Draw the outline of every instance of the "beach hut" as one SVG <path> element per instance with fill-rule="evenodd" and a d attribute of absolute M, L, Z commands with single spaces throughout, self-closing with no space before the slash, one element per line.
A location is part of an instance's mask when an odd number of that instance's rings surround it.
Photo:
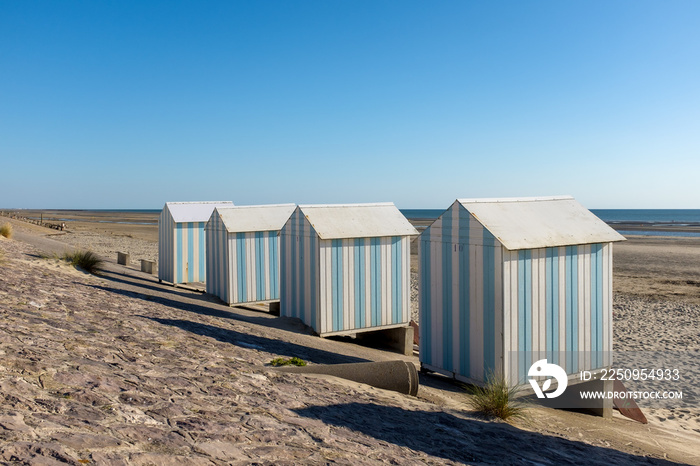
<path fill-rule="evenodd" d="M 571 197 L 456 200 L 419 238 L 420 361 L 423 368 L 445 374 L 467 382 L 483 383 L 490 372 L 503 375 L 511 386 L 526 384 L 530 365 L 541 359 L 561 366 L 569 376 L 584 370 L 596 370 L 609 366 L 612 347 L 612 243 L 625 239 Z"/>
<path fill-rule="evenodd" d="M 407 327 L 410 320 L 410 239 L 418 233 L 392 203 L 374 204 L 328 205 L 299 205 L 281 230 L 281 290 L 280 303 L 282 316 L 297 317 L 310 326 L 321 336 L 351 334 L 372 330 Z"/>
<path fill-rule="evenodd" d="M 159 243 L 158 250 L 159 254 L 158 275 L 159 280 L 169 282 L 174 284 L 200 282 L 205 281 L 205 244 L 204 227 L 215 207 L 233 206 L 233 202 L 227 201 L 217 202 L 167 202 L 164 207 L 159 217 Z"/>
<path fill-rule="evenodd" d="M 279 232 L 294 210 L 295 204 L 280 205 L 217 207 L 212 214 L 205 228 L 207 265 L 206 270 L 207 277 L 206 292 L 217 296 L 230 305 L 242 303 L 279 300 Z"/>

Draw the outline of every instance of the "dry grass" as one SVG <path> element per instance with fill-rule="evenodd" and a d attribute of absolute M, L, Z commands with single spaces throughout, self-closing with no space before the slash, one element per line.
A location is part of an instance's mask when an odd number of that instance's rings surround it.
<path fill-rule="evenodd" d="M 525 417 L 525 405 L 521 402 L 514 400 L 519 390 L 516 388 L 510 387 L 504 377 L 492 373 L 487 376 L 485 386 L 481 387 L 474 386 L 467 388 L 472 396 L 469 401 L 473 409 L 477 412 L 487 417 L 496 417 L 505 420 L 512 418 L 521 418 Z"/>
<path fill-rule="evenodd" d="M 91 251 L 78 251 L 73 253 L 64 253 L 63 259 L 69 262 L 74 266 L 80 268 L 89 273 L 96 274 L 103 262 L 101 258 Z"/>
<path fill-rule="evenodd" d="M 6 223 L 1 226 L 0 227 L 0 235 L 3 236 L 8 239 L 12 237 L 13 231 L 12 225 L 10 223 Z"/>

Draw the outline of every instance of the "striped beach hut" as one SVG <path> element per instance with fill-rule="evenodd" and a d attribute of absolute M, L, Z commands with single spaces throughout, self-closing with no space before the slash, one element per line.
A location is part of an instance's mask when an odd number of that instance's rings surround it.
<path fill-rule="evenodd" d="M 280 303 L 282 316 L 297 317 L 310 326 L 321 336 L 351 334 L 367 331 L 408 326 L 410 319 L 410 240 L 418 233 L 392 203 L 331 205 L 299 205 L 281 230 L 281 292 Z"/>
<path fill-rule="evenodd" d="M 612 347 L 612 243 L 625 239 L 572 198 L 568 197 L 456 200 L 419 238 L 420 360 L 423 368 L 446 374 L 467 382 L 483 382 L 490 372 L 503 375 L 511 386 L 526 384 L 530 365 L 542 358 L 559 365 L 571 376 L 582 370 L 596 370 L 609 366 Z"/>
<path fill-rule="evenodd" d="M 158 276 L 159 280 L 175 284 L 181 283 L 205 282 L 205 246 L 204 227 L 215 207 L 234 206 L 231 201 L 219 201 L 217 202 L 167 202 L 164 207 L 159 217 L 159 253 Z"/>
<path fill-rule="evenodd" d="M 215 209 L 205 227 L 207 264 L 207 272 L 206 291 L 220 298 L 230 305 L 242 303 L 279 300 L 279 232 L 294 210 L 295 204 L 278 205 L 220 207 Z"/>

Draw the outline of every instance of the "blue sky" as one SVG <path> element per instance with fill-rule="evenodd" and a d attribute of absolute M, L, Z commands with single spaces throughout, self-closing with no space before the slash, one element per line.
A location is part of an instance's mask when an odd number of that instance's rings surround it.
<path fill-rule="evenodd" d="M 445 208 L 456 198 L 571 194 L 589 208 L 700 208 L 700 2 L 694 1 L 274 1 L 0 1 L 0 207 L 49 208 L 160 208 L 166 200 L 233 200 L 236 204 L 394 201 L 400 208 Z"/>

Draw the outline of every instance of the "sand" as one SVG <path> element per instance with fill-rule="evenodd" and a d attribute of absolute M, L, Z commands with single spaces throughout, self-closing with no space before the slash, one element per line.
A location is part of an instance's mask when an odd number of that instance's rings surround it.
<path fill-rule="evenodd" d="M 0 394 L 5 400 L 0 408 L 0 460 L 58 460 L 73 464 L 191 464 L 310 463 L 373 464 L 385 462 L 442 464 L 465 463 L 628 463 L 673 461 L 700 464 L 700 412 L 697 405 L 643 410 L 651 423 L 642 426 L 616 414 L 612 420 L 539 407 L 530 409 L 528 419 L 510 424 L 482 420 L 468 410 L 465 393 L 443 378 L 422 375 L 419 396 L 414 398 L 335 379 L 292 377 L 274 372 L 266 363 L 276 356 L 299 356 L 314 364 L 403 358 L 396 354 L 356 345 L 347 339 L 325 340 L 309 335 L 309 330 L 291 321 L 239 308 L 229 308 L 202 294 L 161 286 L 152 278 L 115 266 L 116 251 L 129 252 L 133 259 L 153 259 L 157 250 L 153 224 L 137 227 L 118 223 L 73 222 L 64 233 L 13 220 L 15 240 L 0 240 L 0 349 Z M 625 351 L 674 351 L 686 356 L 696 371 L 700 352 L 700 296 L 697 282 L 700 275 L 700 239 L 654 239 L 634 237 L 615 246 L 615 349 Z M 69 245 L 95 250 L 108 260 L 108 270 L 101 278 L 83 274 L 44 253 L 58 253 Z"/>

